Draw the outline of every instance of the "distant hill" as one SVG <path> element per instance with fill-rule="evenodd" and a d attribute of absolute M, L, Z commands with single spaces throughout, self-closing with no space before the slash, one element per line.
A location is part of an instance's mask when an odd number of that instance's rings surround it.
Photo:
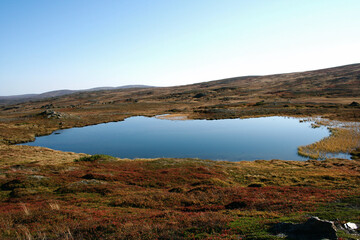
<path fill-rule="evenodd" d="M 210 81 L 187 85 L 168 87 L 155 87 L 140 85 L 130 85 L 118 87 L 104 87 L 81 90 L 62 90 L 49 92 L 41 94 L 35 94 L 15 96 L 0 97 L 0 105 L 22 103 L 35 100 L 44 100 L 44 104 L 48 98 L 55 98 L 52 102 L 62 102 L 58 105 L 90 104 L 111 103 L 124 101 L 131 102 L 145 101 L 146 102 L 160 102 L 208 104 L 210 103 L 215 104 L 249 102 L 254 102 L 267 99 L 267 100 L 289 102 L 295 99 L 303 101 L 312 102 L 316 101 L 329 102 L 336 100 L 337 103 L 343 98 L 345 102 L 352 101 L 360 101 L 360 63 L 318 70 L 258 76 L 246 76 Z"/>
<path fill-rule="evenodd" d="M 51 91 L 39 94 L 28 94 L 20 95 L 4 96 L 0 96 L 0 105 L 14 104 L 19 103 L 30 101 L 46 99 L 47 98 L 58 97 L 75 93 L 84 92 L 104 91 L 109 90 L 123 89 L 140 88 L 138 89 L 145 88 L 153 88 L 153 86 L 141 85 L 123 85 L 125 86 L 113 87 L 100 87 L 88 89 L 78 90 L 66 90 L 68 89 Z"/>

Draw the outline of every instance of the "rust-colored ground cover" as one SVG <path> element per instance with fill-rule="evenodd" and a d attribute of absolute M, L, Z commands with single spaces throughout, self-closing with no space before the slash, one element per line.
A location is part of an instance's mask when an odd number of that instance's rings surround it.
<path fill-rule="evenodd" d="M 360 221 L 360 211 L 354 207 L 359 205 L 360 162 L 350 160 L 335 160 L 298 162 L 277 160 L 234 163 L 187 159 L 121 160 L 106 156 L 95 155 L 90 157 L 83 157 L 75 161 L 64 163 L 59 161 L 54 164 L 42 165 L 35 162 L 4 166 L 0 169 L 1 198 L 0 209 L 0 235 L 2 239 L 175 239 L 254 239 L 278 239 L 268 231 L 273 224 L 283 221 L 301 221 L 313 214 L 330 218 L 326 215 L 331 207 L 333 220 L 342 221 Z M 335 209 L 330 204 L 347 202 Z"/>

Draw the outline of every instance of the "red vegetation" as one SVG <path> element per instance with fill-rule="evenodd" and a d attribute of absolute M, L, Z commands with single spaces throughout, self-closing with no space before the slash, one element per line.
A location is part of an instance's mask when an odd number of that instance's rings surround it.
<path fill-rule="evenodd" d="M 232 238 L 239 230 L 230 227 L 231 222 L 237 221 L 237 215 L 251 215 L 255 213 L 264 216 L 301 216 L 307 212 L 315 211 L 318 206 L 354 194 L 354 189 L 331 187 L 317 187 L 324 180 L 328 185 L 333 178 L 326 177 L 312 186 L 301 186 L 250 184 L 242 181 L 238 174 L 242 176 L 248 175 L 246 168 L 236 170 L 236 164 L 194 160 L 177 160 L 162 159 L 154 161 L 82 161 L 70 164 L 55 166 L 37 166 L 32 163 L 14 171 L 13 166 L 1 169 L 8 175 L 0 180 L 2 191 L 0 209 L 0 235 L 2 239 L 25 238 L 31 238 L 72 239 L 182 239 L 186 238 L 217 239 Z M 343 171 L 338 166 L 335 171 Z M 265 220 L 261 217 L 257 224 Z"/>

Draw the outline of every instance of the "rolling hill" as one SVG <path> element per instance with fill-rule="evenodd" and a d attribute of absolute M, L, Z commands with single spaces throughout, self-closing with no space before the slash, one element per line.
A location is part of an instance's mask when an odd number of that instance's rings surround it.
<path fill-rule="evenodd" d="M 126 86 L 112 87 L 100 87 L 88 89 L 80 90 L 66 90 L 68 89 L 51 91 L 39 94 L 28 94 L 20 95 L 4 96 L 0 96 L 0 105 L 19 103 L 29 101 L 45 99 L 54 97 L 58 97 L 71 94 L 73 93 L 82 92 L 100 91 L 107 90 L 121 89 L 138 88 L 152 88 L 152 86 L 140 85 L 124 85 Z"/>

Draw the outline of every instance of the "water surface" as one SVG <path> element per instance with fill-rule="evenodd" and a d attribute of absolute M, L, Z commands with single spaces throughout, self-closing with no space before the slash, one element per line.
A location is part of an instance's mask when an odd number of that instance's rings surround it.
<path fill-rule="evenodd" d="M 234 161 L 264 159 L 301 160 L 307 160 L 297 154 L 297 146 L 306 145 L 322 139 L 330 134 L 326 127 L 311 128 L 311 122 L 299 122 L 297 118 L 275 117 L 269 117 L 245 119 L 205 120 L 168 120 L 144 117 L 131 117 L 124 121 L 108 123 L 91 126 L 61 130 L 57 131 L 50 135 L 36 138 L 35 142 L 26 143 L 26 145 L 47 147 L 58 150 L 92 154 L 105 154 L 123 158 L 142 158 L 175 157 L 184 158 L 188 157 L 205 159 Z"/>

